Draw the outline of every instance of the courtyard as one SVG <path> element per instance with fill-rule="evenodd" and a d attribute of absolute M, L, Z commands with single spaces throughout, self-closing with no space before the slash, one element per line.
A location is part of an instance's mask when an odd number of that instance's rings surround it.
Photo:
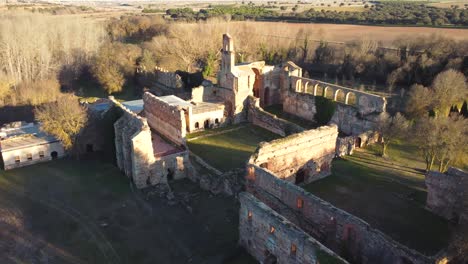
<path fill-rule="evenodd" d="M 233 126 L 209 130 L 203 132 L 191 134 L 188 140 L 189 149 L 212 166 L 221 171 L 227 171 L 238 168 L 244 168 L 250 156 L 255 150 L 260 142 L 265 141 L 267 142 L 280 137 L 280 136 L 257 126 L 249 124 Z"/>
<path fill-rule="evenodd" d="M 324 179 L 306 185 L 305 189 L 338 207 L 356 215 L 402 244 L 428 255 L 434 255 L 448 244 L 449 236 L 449 223 L 445 220 L 424 209 L 427 192 L 424 182 L 424 175 L 422 169 L 425 165 L 418 158 L 417 147 L 410 145 L 406 145 L 403 141 L 390 146 L 389 153 L 390 158 L 383 158 L 377 155 L 377 145 L 362 149 L 358 149 L 352 156 L 347 156 L 342 159 L 334 159 L 332 166 L 332 175 Z"/>
<path fill-rule="evenodd" d="M 238 232 L 238 203 L 235 199 L 211 194 L 202 190 L 188 180 L 170 182 L 175 198 L 168 200 L 155 194 L 152 188 L 148 188 L 141 192 L 131 187 L 128 180 L 113 164 L 97 160 L 81 160 L 63 159 L 0 173 L 0 257 L 3 263 L 131 263 L 252 263 L 250 256 L 237 248 Z"/>

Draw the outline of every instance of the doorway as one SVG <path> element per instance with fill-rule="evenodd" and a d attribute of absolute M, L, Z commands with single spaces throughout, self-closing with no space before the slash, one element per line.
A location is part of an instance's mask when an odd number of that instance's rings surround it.
<path fill-rule="evenodd" d="M 296 185 L 299 184 L 303 183 L 305 181 L 305 177 L 306 173 L 304 169 L 299 169 L 296 174 L 295 183 Z"/>
<path fill-rule="evenodd" d="M 361 147 L 361 143 L 362 141 L 360 137 L 356 137 L 358 138 L 355 138 L 355 148 L 360 148 Z"/>
<path fill-rule="evenodd" d="M 58 153 L 56 151 L 52 151 L 54 152 L 51 152 L 51 158 L 53 159 L 57 159 L 58 157 Z"/>

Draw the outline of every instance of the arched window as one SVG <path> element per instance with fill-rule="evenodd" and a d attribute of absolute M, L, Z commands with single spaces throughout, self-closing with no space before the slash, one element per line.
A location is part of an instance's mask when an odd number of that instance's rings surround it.
<path fill-rule="evenodd" d="M 217 117 L 215 120 L 215 124 L 219 124 L 219 119 Z"/>
<path fill-rule="evenodd" d="M 195 128 L 198 129 L 199 127 L 199 122 L 195 122 Z"/>
<path fill-rule="evenodd" d="M 346 95 L 345 103 L 349 105 L 356 105 L 357 101 L 357 99 L 355 93 L 351 92 L 348 92 Z"/>

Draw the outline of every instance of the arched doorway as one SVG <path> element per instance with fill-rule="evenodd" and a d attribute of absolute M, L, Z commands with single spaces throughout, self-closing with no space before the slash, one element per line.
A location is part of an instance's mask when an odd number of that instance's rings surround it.
<path fill-rule="evenodd" d="M 52 151 L 51 154 L 51 158 L 53 159 L 57 159 L 58 158 L 58 154 L 57 151 Z"/>
<path fill-rule="evenodd" d="M 207 129 L 209 128 L 209 120 L 205 120 L 204 124 L 204 128 Z"/>
<path fill-rule="evenodd" d="M 306 171 L 303 169 L 299 169 L 296 174 L 295 183 L 296 184 L 300 184 L 304 182 L 305 181 Z"/>
<path fill-rule="evenodd" d="M 355 148 L 360 148 L 361 146 L 362 141 L 360 137 L 356 137 L 358 138 L 355 138 Z"/>
<path fill-rule="evenodd" d="M 253 95 L 258 98 L 260 98 L 260 90 L 262 83 L 262 77 L 259 70 L 255 68 L 252 68 L 255 74 L 255 79 L 253 85 Z"/>

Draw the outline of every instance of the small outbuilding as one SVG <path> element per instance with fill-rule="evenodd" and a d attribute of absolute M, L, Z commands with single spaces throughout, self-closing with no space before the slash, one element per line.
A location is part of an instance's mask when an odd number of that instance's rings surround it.
<path fill-rule="evenodd" d="M 0 128 L 0 144 L 1 164 L 4 170 L 8 170 L 60 158 L 64 156 L 65 152 L 63 146 L 59 140 L 52 136 L 40 130 L 40 124 L 22 122 L 20 121 L 7 124 Z"/>

